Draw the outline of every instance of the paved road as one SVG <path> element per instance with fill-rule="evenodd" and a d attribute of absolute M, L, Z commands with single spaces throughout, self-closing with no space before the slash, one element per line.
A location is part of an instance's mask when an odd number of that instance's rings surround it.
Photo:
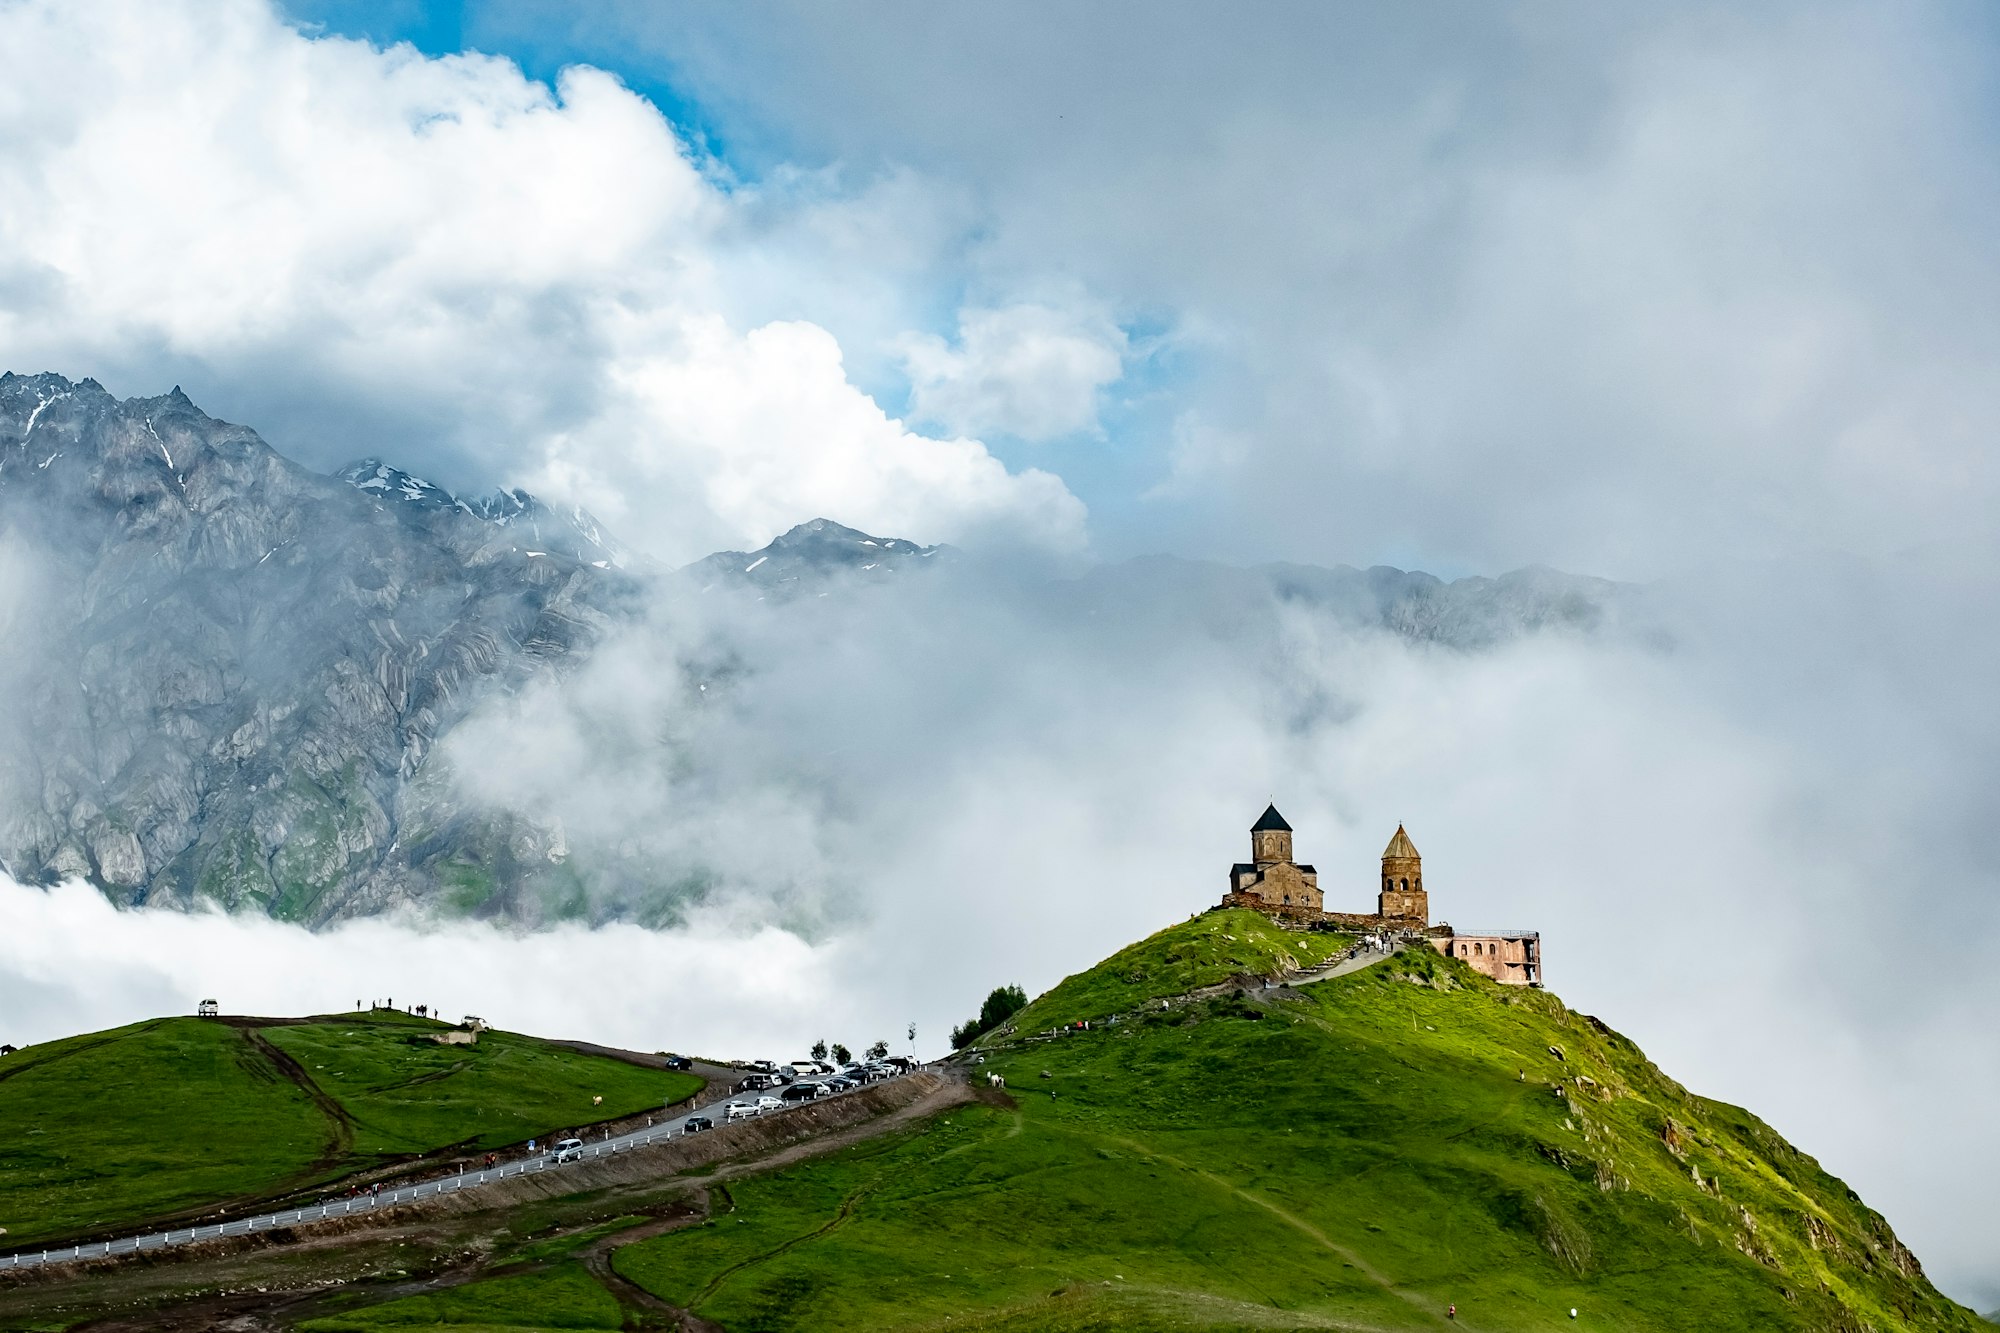
<path fill-rule="evenodd" d="M 1284 984 L 1291 986 L 1306 985 L 1348 974 L 1372 965 L 1400 952 L 1407 946 L 1400 941 L 1386 951 L 1364 949 L 1352 958 L 1344 958 L 1313 968 L 1305 969 L 1287 976 Z"/>
<path fill-rule="evenodd" d="M 333 1201 L 219 1223 L 72 1246 L 64 1246 L 0 1256 L 0 1272 L 73 1261 L 155 1251 L 228 1236 L 238 1236 L 358 1214 L 374 1213 L 401 1203 L 474 1189 L 515 1176 L 562 1169 L 543 1154 L 449 1177 L 382 1190 L 380 1194 Z M 720 1129 L 725 1123 L 724 1106 L 739 1094 L 714 1093 L 714 1084 L 704 1091 L 715 1095 L 693 1109 L 679 1111 L 657 1124 L 602 1139 L 587 1141 L 582 1151 L 585 1158 L 605 1157 L 684 1135 L 681 1126 L 690 1115 L 709 1115 Z M 779 1115 L 800 1106 L 817 1104 L 821 1101 L 786 1103 L 783 1111 L 768 1111 L 766 1115 Z M 747 1099 L 777 1094 L 773 1091 L 740 1094 Z"/>

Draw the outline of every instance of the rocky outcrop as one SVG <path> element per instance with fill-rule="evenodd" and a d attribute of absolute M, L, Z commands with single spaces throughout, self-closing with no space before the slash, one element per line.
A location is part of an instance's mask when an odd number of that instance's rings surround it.
<path fill-rule="evenodd" d="M 1106 652 L 1126 638 L 1142 657 L 1174 636 L 1206 633 L 1276 665 L 1296 658 L 1286 638 L 1289 612 L 1471 651 L 1529 632 L 1593 630 L 1617 605 L 1617 586 L 1542 570 L 1448 583 L 1404 570 L 1269 566 L 1251 570 L 1165 559 L 1131 561 L 1062 580 L 992 573 L 950 548 L 870 535 L 823 518 L 800 524 L 757 551 L 717 553 L 669 576 L 629 557 L 587 512 L 550 506 L 517 489 L 466 499 L 372 457 L 325 477 L 284 459 L 248 428 L 210 418 L 180 393 L 119 401 L 92 380 L 0 374 L 0 663 L 0 868 L 26 882 L 86 877 L 119 903 L 221 907 L 315 924 L 407 905 L 533 922 L 554 915 L 662 920 L 709 881 L 703 867 L 655 865 L 643 838 L 572 839 L 553 814 L 467 805 L 441 758 L 441 743 L 467 716 L 575 668 L 614 626 L 736 600 L 759 625 L 800 624 L 803 633 L 728 637 L 729 616 L 707 616 L 697 664 L 657 663 L 695 674 L 708 702 L 753 678 L 772 653 L 817 651 L 823 634 L 849 632 L 842 593 L 891 598 L 923 581 L 934 612 L 972 615 L 985 596 L 1012 596 L 1036 624 Z"/>
<path fill-rule="evenodd" d="M 46 881 L 82 874 L 121 902 L 214 903 L 313 923 L 426 896 L 431 867 L 395 852 L 417 779 L 439 737 L 483 698 L 578 657 L 632 589 L 607 546 L 589 546 L 569 523 L 553 542 L 531 529 L 545 514 L 524 496 L 491 518 L 421 485 L 391 491 L 309 472 L 280 457 L 250 430 L 207 417 L 181 393 L 119 402 L 92 380 L 0 376 L 0 523 L 6 527 L 7 636 L 14 641 L 0 761 L 0 861 L 19 879 Z"/>

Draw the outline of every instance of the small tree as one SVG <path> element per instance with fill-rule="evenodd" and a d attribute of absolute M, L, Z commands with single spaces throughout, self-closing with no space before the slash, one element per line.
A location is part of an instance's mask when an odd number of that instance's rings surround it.
<path fill-rule="evenodd" d="M 1027 1005 L 1027 997 L 1019 985 L 1010 985 L 994 989 L 982 1005 L 978 1016 L 953 1030 L 951 1038 L 953 1049 L 962 1049 L 987 1032 L 1001 1025 Z"/>
<path fill-rule="evenodd" d="M 810 1056 L 817 1061 L 824 1061 L 828 1055 L 828 1045 L 824 1039 L 820 1039 L 811 1047 Z"/>
<path fill-rule="evenodd" d="M 889 1047 L 887 1040 L 879 1040 L 869 1047 L 866 1053 L 870 1059 L 879 1060 L 887 1055 Z"/>
<path fill-rule="evenodd" d="M 832 1057 L 835 1062 L 844 1065 L 851 1062 L 851 1052 L 843 1045 L 836 1043 L 831 1046 Z"/>

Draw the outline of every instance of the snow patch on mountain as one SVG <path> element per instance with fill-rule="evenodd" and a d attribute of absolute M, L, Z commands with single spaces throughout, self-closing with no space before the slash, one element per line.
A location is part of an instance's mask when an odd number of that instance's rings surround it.
<path fill-rule="evenodd" d="M 398 501 L 422 511 L 457 510 L 507 530 L 532 549 L 523 553 L 535 557 L 555 551 L 600 569 L 625 568 L 629 562 L 623 548 L 608 534 L 597 519 L 580 506 L 559 510 L 521 489 L 502 489 L 463 499 L 438 485 L 370 456 L 339 470 L 334 475 L 360 491 L 384 501 Z"/>

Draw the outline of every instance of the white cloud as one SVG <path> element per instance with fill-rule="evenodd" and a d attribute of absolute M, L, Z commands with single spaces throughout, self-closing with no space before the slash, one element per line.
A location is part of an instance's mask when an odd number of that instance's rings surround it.
<path fill-rule="evenodd" d="M 443 929 L 413 921 L 374 918 L 319 933 L 262 918 L 115 908 L 90 886 L 76 882 L 48 890 L 26 888 L 0 875 L 0 914 L 11 926 L 0 938 L 0 1038 L 19 1045 L 176 1013 L 192 1013 L 198 1000 L 215 997 L 227 1013 L 278 1015 L 344 1012 L 370 1000 L 429 1005 L 448 1015 L 477 1014 L 497 1026 L 546 1036 L 589 1039 L 641 1050 L 678 1049 L 725 1058 L 804 1048 L 821 1027 L 859 1033 L 853 1010 L 839 1001 L 842 953 L 773 929 L 746 931 L 709 921 L 666 936 L 631 926 L 562 927 L 525 935 L 463 922 Z"/>
<path fill-rule="evenodd" d="M 2000 1048 L 1981 1024 L 2000 992 L 1983 959 L 2000 933 L 1991 887 L 2000 849 L 1985 802 L 1999 711 L 1989 689 L 2000 638 L 1959 613 L 1995 600 L 1994 579 L 1954 556 L 1886 565 L 1743 571 L 1635 600 L 1626 629 L 1590 637 L 1549 633 L 1476 654 L 1415 645 L 1273 597 L 1249 575 L 1169 562 L 1101 571 L 1079 585 L 995 585 L 988 576 L 909 583 L 890 596 L 805 599 L 780 609 L 694 597 L 608 643 L 580 673 L 470 721 L 447 744 L 477 798 L 564 821 L 575 847 L 616 842 L 711 876 L 710 911 L 743 927 L 782 922 L 879 965 L 841 994 L 879 1028 L 913 1016 L 929 1030 L 962 1018 L 994 983 L 1039 988 L 1214 900 L 1261 802 L 1275 795 L 1336 905 L 1369 908 L 1376 855 L 1399 820 L 1424 850 L 1436 914 L 1463 925 L 1541 928 L 1556 993 L 1628 1033 L 1693 1090 L 1747 1105 L 1855 1186 L 1961 1294 L 1991 1271 L 1990 1198 L 2000 1183 L 2000 1152 L 1983 1126 Z M 1925 1136 L 1882 1133 L 1921 1118 Z"/>
<path fill-rule="evenodd" d="M 535 478 L 627 516 L 623 538 L 665 559 L 693 558 L 719 545 L 756 543 L 816 513 L 937 541 L 989 534 L 1071 550 L 1082 541 L 1083 507 L 1048 473 L 1011 474 L 973 438 L 931 439 L 887 417 L 849 380 L 831 335 L 798 320 L 739 328 L 725 312 L 745 304 L 726 289 L 753 228 L 651 105 L 602 71 L 572 67 L 549 89 L 506 61 L 473 55 L 441 59 L 295 32 L 254 2 L 12 6 L 0 11 L 0 39 L 15 69 L 0 97 L 0 364 L 96 375 L 121 392 L 157 393 L 179 379 L 208 409 L 249 421 L 284 449 L 326 466 L 372 451 L 443 470 L 445 481 Z"/>
<path fill-rule="evenodd" d="M 1177 356 L 1168 400 L 1120 445 L 1173 475 L 1153 505 L 1098 504 L 1098 542 L 1109 550 L 1199 549 L 1233 558 L 1369 562 L 1415 551 L 1427 563 L 1492 570 L 1538 561 L 1635 578 L 1681 569 L 1691 548 L 1748 559 L 1831 546 L 1870 551 L 1986 531 L 2000 495 L 1993 309 L 2000 296 L 1989 236 L 2000 196 L 1992 30 L 1982 9 L 1831 4 L 1489 7 L 1472 13 L 1283 3 L 1243 11 L 1186 1 L 1148 6 L 1144 40 L 1135 43 L 1133 5 L 1071 6 L 1022 25 L 1007 7 L 962 7 L 920 24 L 895 5 L 860 15 L 793 3 L 775 24 L 725 7 L 661 19 L 651 7 L 606 1 L 597 11 L 722 116 L 724 132 L 835 160 L 906 160 L 978 192 L 965 263 L 974 291 L 1031 291 L 1059 275 L 1110 306 L 1205 331 L 1200 348 Z M 1241 449 L 1176 448 L 1170 423 L 1186 413 Z"/>
<path fill-rule="evenodd" d="M 664 517 L 697 537 L 680 543 L 709 551 L 747 535 L 754 545 L 808 517 L 824 516 L 871 531 L 927 542 L 946 540 L 1073 551 L 1081 542 L 1084 508 L 1055 475 L 1033 468 L 1013 475 L 975 439 L 922 437 L 890 417 L 844 378 L 840 347 L 823 328 L 804 322 L 771 323 L 740 336 L 716 316 L 621 322 L 617 351 L 606 365 L 603 410 L 588 426 L 553 438 L 530 486 L 579 497 L 615 531 L 641 533 Z"/>
<path fill-rule="evenodd" d="M 962 310 L 956 347 L 933 335 L 916 335 L 903 342 L 904 365 L 911 383 L 911 415 L 967 434 L 999 433 L 1034 441 L 1098 430 L 1099 392 L 1122 377 L 1128 339 L 1122 330 L 1106 316 L 1040 304 L 1019 304 L 1003 307 Z"/>

